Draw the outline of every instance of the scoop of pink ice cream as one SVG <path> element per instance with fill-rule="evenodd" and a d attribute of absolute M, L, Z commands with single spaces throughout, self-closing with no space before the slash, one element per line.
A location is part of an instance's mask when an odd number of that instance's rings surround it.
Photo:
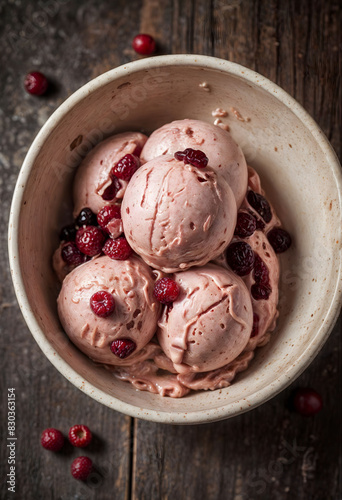
<path fill-rule="evenodd" d="M 175 121 L 165 125 L 153 132 L 147 141 L 142 151 L 141 156 L 142 161 L 145 162 L 161 155 L 173 154 L 177 151 L 189 148 L 200 150 L 204 152 L 209 160 L 209 164 L 215 171 L 223 176 L 230 186 L 236 199 L 237 207 L 241 205 L 247 189 L 247 166 L 245 158 L 241 149 L 233 139 L 229 132 L 219 127 L 212 124 L 197 120 L 184 119 Z"/>
<path fill-rule="evenodd" d="M 218 255 L 229 243 L 232 237 L 236 221 L 236 205 L 234 196 L 228 184 L 210 168 L 197 168 L 176 160 L 171 156 L 163 156 L 154 159 L 139 168 L 128 185 L 122 204 L 121 214 L 126 238 L 133 249 L 151 266 L 165 272 L 184 270 L 195 265 L 203 265 Z"/>
<path fill-rule="evenodd" d="M 123 339 L 129 339 L 135 342 L 137 349 L 129 356 L 133 358 L 151 339 L 155 333 L 160 310 L 160 306 L 153 297 L 154 276 L 146 264 L 140 259 L 134 256 L 125 261 L 113 260 L 106 256 L 92 260 L 76 268 L 64 279 L 61 291 L 58 298 L 58 310 L 60 319 L 65 331 L 73 343 L 83 352 L 96 362 L 114 365 L 120 364 L 120 358 L 111 352 L 110 345 L 114 340 Z M 103 318 L 96 315 L 90 307 L 90 298 L 97 291 L 108 291 L 115 299 L 115 310 L 110 316 Z"/>
<path fill-rule="evenodd" d="M 110 175 L 111 168 L 122 158 L 127 154 L 139 154 L 147 139 L 146 135 L 136 132 L 125 132 L 108 138 L 97 145 L 84 159 L 78 167 L 74 182 L 73 194 L 74 202 L 74 217 L 77 217 L 82 208 L 89 207 L 95 214 L 105 205 L 112 204 L 117 200 L 122 198 L 127 185 L 127 181 L 119 179 L 115 179 L 115 184 L 114 197 L 109 200 L 102 199 L 108 197 L 103 193 L 112 185 L 113 181 Z"/>
<path fill-rule="evenodd" d="M 175 273 L 174 278 L 181 290 L 178 298 L 173 304 L 172 308 L 166 306 L 159 324 L 158 339 L 161 346 L 167 356 L 172 360 L 174 367 L 179 373 L 196 372 L 205 372 L 219 368 L 231 362 L 242 352 L 250 337 L 252 328 L 253 316 L 251 301 L 249 292 L 241 279 L 228 270 L 212 264 L 206 266 L 192 269 L 182 273 Z"/>

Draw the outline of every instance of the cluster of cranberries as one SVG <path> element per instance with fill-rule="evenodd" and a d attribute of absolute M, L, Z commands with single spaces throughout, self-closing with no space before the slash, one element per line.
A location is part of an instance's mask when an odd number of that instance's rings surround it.
<path fill-rule="evenodd" d="M 88 206 L 81 210 L 74 224 L 66 226 L 61 230 L 60 237 L 62 243 L 61 256 L 65 263 L 72 267 L 78 266 L 93 257 L 102 253 L 115 260 L 125 260 L 131 255 L 132 250 L 124 236 L 113 239 L 109 236 L 107 226 L 114 219 L 121 219 L 120 205 L 105 205 L 96 216 Z M 93 313 L 100 318 L 107 318 L 115 312 L 115 300 L 112 294 L 105 290 L 99 290 L 90 297 L 89 305 Z M 129 180 L 135 171 L 140 165 L 139 160 L 133 155 L 126 155 L 114 166 L 112 170 L 118 178 Z M 135 350 L 136 345 L 131 339 L 117 339 L 110 344 L 110 350 L 122 360 Z"/>
<path fill-rule="evenodd" d="M 124 260 L 128 258 L 132 251 L 125 237 L 121 236 L 115 239 L 109 238 L 107 229 L 107 225 L 112 219 L 121 219 L 120 206 L 115 205 L 105 206 L 99 211 L 97 216 L 87 207 L 82 210 L 76 219 L 75 224 L 66 226 L 61 230 L 60 239 L 63 243 L 61 254 L 62 258 L 67 265 L 72 266 L 77 266 L 85 262 L 90 258 L 103 252 L 106 255 L 115 260 Z"/>
<path fill-rule="evenodd" d="M 246 241 L 234 241 L 228 248 L 226 254 L 228 264 L 235 273 L 240 276 L 245 276 L 253 271 L 253 275 L 254 283 L 251 288 L 252 297 L 256 300 L 267 300 L 272 292 L 269 277 L 269 271 L 265 263 L 261 258 L 251 247 Z M 264 229 L 265 223 L 269 223 L 272 218 L 272 212 L 269 203 L 262 195 L 249 189 L 247 196 L 248 203 L 261 218 L 260 220 L 253 212 L 239 211 L 237 218 L 237 222 L 234 235 L 240 238 L 248 238 L 258 229 Z M 270 243 L 276 253 L 281 253 L 287 250 L 291 244 L 291 237 L 284 229 L 277 227 L 269 231 L 267 236 Z M 259 318 L 255 313 L 253 324 L 252 337 L 257 334 Z"/>
<path fill-rule="evenodd" d="M 61 450 L 64 444 L 64 436 L 60 430 L 53 428 L 48 428 L 43 431 L 41 437 L 41 443 L 44 448 L 51 451 L 57 452 Z M 72 445 L 79 448 L 83 448 L 89 445 L 92 440 L 92 434 L 89 428 L 84 425 L 75 425 L 70 428 L 68 435 L 69 440 Z M 93 464 L 91 458 L 84 456 L 80 456 L 73 461 L 71 465 L 71 474 L 75 479 L 86 480 L 93 470 Z"/>
<path fill-rule="evenodd" d="M 155 282 L 153 295 L 158 301 L 169 306 L 178 298 L 179 292 L 179 286 L 172 278 L 164 277 Z M 92 295 L 90 299 L 90 306 L 93 312 L 98 316 L 104 318 L 108 317 L 115 311 L 115 303 L 113 295 L 106 291 L 100 290 Z M 127 338 L 117 339 L 111 342 L 110 347 L 113 354 L 121 359 L 124 359 L 133 353 L 136 349 L 136 345 L 134 341 Z"/>

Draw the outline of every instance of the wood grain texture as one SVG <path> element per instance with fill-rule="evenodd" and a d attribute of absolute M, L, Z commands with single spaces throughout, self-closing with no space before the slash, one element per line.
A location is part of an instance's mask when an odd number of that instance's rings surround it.
<path fill-rule="evenodd" d="M 24 323 L 12 289 L 7 257 L 6 229 L 13 189 L 23 159 L 34 137 L 49 116 L 67 96 L 92 78 L 117 65 L 139 58 L 131 48 L 132 37 L 139 32 L 150 32 L 158 41 L 158 53 L 197 53 L 217 56 L 248 66 L 276 82 L 297 99 L 321 126 L 337 152 L 341 156 L 341 11 L 338 0 L 289 1 L 271 0 L 156 0 L 109 1 L 50 0 L 44 4 L 28 0 L 0 3 L 0 33 L 2 50 L 0 54 L 0 196 L 1 202 L 0 221 L 3 229 L 0 240 L 0 340 L 2 367 L 0 378 L 1 396 L 1 475 L 0 498 L 45 499 L 202 500 L 338 500 L 342 497 L 341 478 L 341 320 L 318 357 L 294 384 L 271 401 L 249 413 L 220 423 L 185 427 L 159 425 L 132 419 L 107 409 L 84 395 L 59 374 L 42 355 Z M 96 433 L 94 442 L 86 453 L 68 447 L 58 455 L 43 450 L 39 442 L 41 430 L 54 425 L 66 433 L 72 424 L 85 422 Z M 17 494 L 8 494 L 5 479 L 7 473 L 6 426 L 7 413 L 6 396 L 8 387 L 15 387 L 17 396 Z M 304 419 L 289 410 L 287 403 L 293 387 L 310 385 L 323 394 L 324 410 L 314 418 Z M 54 87 L 45 98 L 37 99 L 26 94 L 22 87 L 23 75 L 33 68 L 42 70 L 54 81 Z M 68 472 L 72 459 L 81 454 L 90 454 L 100 472 L 85 485 L 74 480 Z"/>

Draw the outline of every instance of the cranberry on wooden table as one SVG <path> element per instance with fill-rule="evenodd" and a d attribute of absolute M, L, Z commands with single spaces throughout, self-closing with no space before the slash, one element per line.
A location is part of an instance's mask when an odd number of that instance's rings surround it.
<path fill-rule="evenodd" d="M 135 51 L 136 52 L 141 55 L 150 55 L 154 53 L 156 49 L 156 43 L 153 37 L 148 34 L 139 34 L 134 37 L 132 44 L 132 47 Z"/>
<path fill-rule="evenodd" d="M 62 433 L 58 429 L 52 428 L 47 428 L 42 432 L 41 439 L 41 445 L 46 449 L 52 451 L 56 451 L 54 452 L 60 451 L 63 446 L 64 442 L 64 437 Z"/>
<path fill-rule="evenodd" d="M 92 434 L 90 430 L 87 426 L 80 424 L 79 425 L 75 425 L 71 427 L 68 434 L 69 440 L 72 445 L 76 447 L 83 447 L 81 448 L 88 446 L 92 440 Z"/>
<path fill-rule="evenodd" d="M 74 478 L 80 480 L 85 481 L 89 476 L 93 470 L 93 464 L 92 460 L 88 457 L 84 456 L 80 456 L 73 461 L 71 465 L 71 473 Z"/>
<path fill-rule="evenodd" d="M 36 71 L 26 74 L 24 85 L 27 92 L 33 95 L 39 96 L 44 94 L 47 90 L 48 86 L 48 81 L 46 77 L 41 72 Z"/>
<path fill-rule="evenodd" d="M 314 389 L 310 388 L 298 388 L 294 394 L 293 401 L 293 405 L 296 412 L 304 416 L 311 416 L 317 414 L 322 408 L 323 404 L 322 397 Z"/>

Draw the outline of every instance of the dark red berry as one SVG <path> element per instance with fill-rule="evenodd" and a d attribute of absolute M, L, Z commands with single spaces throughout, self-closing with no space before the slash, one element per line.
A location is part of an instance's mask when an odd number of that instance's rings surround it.
<path fill-rule="evenodd" d="M 256 228 L 256 220 L 254 216 L 245 212 L 239 212 L 237 216 L 237 221 L 235 230 L 234 234 L 242 238 L 245 238 L 250 236 L 255 232 Z"/>
<path fill-rule="evenodd" d="M 105 190 L 102 195 L 102 199 L 105 201 L 109 201 L 113 200 L 116 196 L 117 192 L 121 189 L 121 186 L 118 179 L 116 177 L 112 177 L 112 179 L 111 183 Z"/>
<path fill-rule="evenodd" d="M 120 205 L 106 205 L 101 209 L 97 215 L 97 221 L 100 226 L 104 229 L 105 229 L 108 223 L 113 219 L 121 219 L 121 209 Z"/>
<path fill-rule="evenodd" d="M 109 257 L 115 260 L 125 260 L 132 254 L 132 250 L 127 241 L 125 237 L 119 237 L 115 239 L 109 238 L 106 242 L 103 248 L 103 252 Z"/>
<path fill-rule="evenodd" d="M 153 294 L 156 299 L 160 302 L 164 304 L 169 304 L 173 302 L 178 298 L 179 292 L 179 286 L 174 280 L 170 278 L 165 277 L 156 281 L 154 288 Z"/>
<path fill-rule="evenodd" d="M 113 353 L 114 354 L 121 359 L 125 359 L 127 357 L 136 349 L 136 345 L 135 342 L 130 339 L 119 339 L 114 341 L 110 344 L 110 348 Z"/>
<path fill-rule="evenodd" d="M 78 230 L 76 236 L 76 243 L 78 248 L 86 255 L 90 256 L 94 256 L 102 252 L 102 248 L 106 238 L 103 232 L 100 228 L 93 226 L 86 226 Z"/>
<path fill-rule="evenodd" d="M 114 312 L 115 308 L 115 303 L 113 295 L 108 292 L 104 291 L 98 291 L 91 296 L 90 301 L 90 306 L 93 312 L 98 316 L 104 318 L 110 316 Z"/>
<path fill-rule="evenodd" d="M 293 401 L 294 407 L 296 411 L 300 414 L 304 416 L 310 416 L 315 414 L 319 412 L 322 408 L 323 404 L 322 397 L 314 390 L 310 388 L 300 388 L 296 390 Z"/>
<path fill-rule="evenodd" d="M 140 159 L 136 156 L 132 154 L 127 154 L 117 162 L 114 166 L 111 171 L 111 175 L 123 180 L 129 181 L 133 175 L 140 166 Z"/>
<path fill-rule="evenodd" d="M 227 248 L 226 255 L 228 264 L 235 273 L 240 276 L 244 276 L 248 274 L 252 271 L 254 263 L 254 253 L 252 249 L 248 243 L 244 242 L 234 242 Z"/>
<path fill-rule="evenodd" d="M 268 285 L 260 284 L 256 283 L 252 285 L 251 290 L 252 297 L 256 300 L 268 300 L 269 297 L 272 291 L 271 287 Z"/>
<path fill-rule="evenodd" d="M 76 447 L 85 447 L 90 444 L 90 443 L 92 439 L 92 434 L 90 430 L 87 426 L 83 425 L 75 425 L 70 428 L 68 436 L 71 444 Z"/>
<path fill-rule="evenodd" d="M 251 190 L 249 190 L 247 196 L 248 203 L 249 203 L 264 220 L 267 224 L 268 223 L 270 222 L 272 218 L 272 214 L 270 206 L 267 200 L 262 195 Z"/>
<path fill-rule="evenodd" d="M 81 210 L 77 218 L 76 217 L 76 222 L 77 226 L 81 227 L 84 226 L 89 226 L 96 225 L 97 221 L 96 216 L 92 211 L 90 208 L 86 207 Z"/>
<path fill-rule="evenodd" d="M 259 255 L 255 253 L 254 269 L 253 273 L 253 277 L 256 283 L 258 284 L 269 285 L 269 272 L 268 268 L 264 262 L 260 257 Z"/>
<path fill-rule="evenodd" d="M 31 94 L 40 96 L 41 95 L 45 93 L 48 87 L 48 81 L 46 77 L 40 72 L 35 71 L 37 72 L 32 72 L 27 74 L 25 78 L 25 82 L 24 83 L 26 91 Z"/>
<path fill-rule="evenodd" d="M 93 470 L 93 465 L 92 460 L 88 457 L 84 456 L 80 456 L 73 461 L 71 465 L 71 472 L 72 476 L 76 479 L 85 481 L 91 473 Z"/>
<path fill-rule="evenodd" d="M 62 229 L 59 237 L 61 241 L 74 241 L 75 239 L 77 230 L 75 226 L 73 225 L 74 224 L 63 227 Z"/>
<path fill-rule="evenodd" d="M 54 428 L 48 428 L 43 431 L 41 437 L 41 443 L 44 448 L 49 450 L 52 451 L 58 451 L 63 447 L 64 441 L 64 437 L 62 433 L 58 430 Z"/>
<path fill-rule="evenodd" d="M 150 55 L 155 52 L 156 46 L 155 39 L 154 41 L 153 37 L 147 34 L 139 34 L 134 37 L 132 44 L 132 48 L 139 54 L 144 55 Z"/>
<path fill-rule="evenodd" d="M 174 156 L 177 160 L 182 161 L 186 164 L 190 164 L 196 167 L 201 168 L 205 168 L 208 164 L 208 159 L 204 152 L 203 152 L 199 150 L 195 150 L 191 148 L 188 148 L 183 151 L 179 151 L 174 154 Z"/>
<path fill-rule="evenodd" d="M 253 324 L 252 328 L 251 337 L 252 338 L 258 335 L 259 331 L 259 316 L 255 313 L 253 313 Z"/>
<path fill-rule="evenodd" d="M 85 257 L 83 253 L 82 253 L 74 242 L 69 242 L 62 246 L 61 253 L 62 258 L 67 265 L 73 266 L 77 266 L 85 262 Z"/>
<path fill-rule="evenodd" d="M 286 251 L 291 245 L 292 241 L 291 237 L 287 231 L 281 228 L 277 227 L 272 229 L 267 233 L 267 237 L 269 241 L 275 252 L 276 253 L 281 253 Z"/>

